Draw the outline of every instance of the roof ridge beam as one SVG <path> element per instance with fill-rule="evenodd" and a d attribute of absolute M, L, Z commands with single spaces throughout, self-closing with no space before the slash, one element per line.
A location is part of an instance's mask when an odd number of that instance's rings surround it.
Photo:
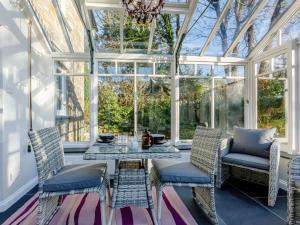
<path fill-rule="evenodd" d="M 228 0 L 225 5 L 220 15 L 215 23 L 213 28 L 210 33 L 205 43 L 200 52 L 199 56 L 203 56 L 205 52 L 209 46 L 211 42 L 214 38 L 221 24 L 232 4 L 233 0 Z"/>
<path fill-rule="evenodd" d="M 240 40 L 244 35 L 250 26 L 252 25 L 253 21 L 261 11 L 264 7 L 267 4 L 268 0 L 262 0 L 256 7 L 248 18 L 246 22 L 239 32 L 235 37 L 234 40 L 227 50 L 225 51 L 224 56 L 225 57 L 232 53 L 235 48 L 238 44 Z"/>
<path fill-rule="evenodd" d="M 289 7 L 286 11 L 285 13 L 280 16 L 272 27 L 264 36 L 254 48 L 250 53 L 247 58 L 250 59 L 255 56 L 255 54 L 261 50 L 268 44 L 270 40 L 276 32 L 292 18 L 297 12 L 300 8 L 300 1 L 294 1 Z"/>

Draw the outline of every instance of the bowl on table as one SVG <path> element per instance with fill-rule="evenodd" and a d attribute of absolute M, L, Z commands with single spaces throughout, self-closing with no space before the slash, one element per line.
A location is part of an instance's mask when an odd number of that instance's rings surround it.
<path fill-rule="evenodd" d="M 110 143 L 114 141 L 115 137 L 113 134 L 109 134 L 110 133 L 106 134 L 100 134 L 98 135 L 99 139 L 98 137 L 97 142 L 106 143 Z"/>
<path fill-rule="evenodd" d="M 166 140 L 165 139 L 165 135 L 161 134 L 151 134 L 152 144 L 164 144 L 168 141 Z"/>

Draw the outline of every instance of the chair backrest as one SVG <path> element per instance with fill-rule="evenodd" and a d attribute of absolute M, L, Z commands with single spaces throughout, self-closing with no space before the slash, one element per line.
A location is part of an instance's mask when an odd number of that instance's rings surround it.
<path fill-rule="evenodd" d="M 215 129 L 198 126 L 196 129 L 193 139 L 192 147 L 191 152 L 191 163 L 196 166 L 210 175 L 214 175 L 215 171 L 215 166 L 217 162 L 217 156 L 218 150 L 220 146 L 222 133 L 221 129 Z"/>
<path fill-rule="evenodd" d="M 34 151 L 35 158 L 37 166 L 38 177 L 39 183 L 39 187 L 42 187 L 45 181 L 52 176 L 64 166 L 64 157 L 62 141 L 60 135 L 58 128 L 54 127 L 50 127 L 35 131 L 29 131 L 28 133 L 33 151 Z"/>

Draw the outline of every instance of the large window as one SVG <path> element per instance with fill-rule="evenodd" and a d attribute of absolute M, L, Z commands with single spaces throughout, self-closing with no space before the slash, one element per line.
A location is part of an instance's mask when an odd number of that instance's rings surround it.
<path fill-rule="evenodd" d="M 138 62 L 119 61 L 115 62 L 103 61 L 98 61 L 98 68 L 99 79 L 98 86 L 98 133 L 108 133 L 133 135 L 147 129 L 154 133 L 160 133 L 165 134 L 168 139 L 171 137 L 171 101 L 170 74 L 171 64 L 166 62 L 162 63 Z"/>
<path fill-rule="evenodd" d="M 89 67 L 86 62 L 76 62 L 70 61 L 66 62 L 62 61 L 55 61 L 55 65 L 56 91 L 56 115 L 55 120 L 56 126 L 58 126 L 61 134 L 64 141 L 69 142 L 74 142 L 89 141 L 90 137 L 89 129 L 90 127 L 90 101 L 89 97 L 90 89 L 90 80 L 88 75 L 83 75 L 88 73 Z"/>
<path fill-rule="evenodd" d="M 273 127 L 277 128 L 277 137 L 283 138 L 287 138 L 287 114 L 288 90 L 287 67 L 287 54 L 282 54 L 257 63 L 256 64 L 257 88 L 257 127 L 262 128 L 269 128 Z"/>
<path fill-rule="evenodd" d="M 160 133 L 165 134 L 168 139 L 171 137 L 171 101 L 170 78 L 166 77 L 138 77 L 138 83 L 137 87 L 138 93 L 138 132 L 148 129 L 154 133 Z"/>
<path fill-rule="evenodd" d="M 244 90 L 245 66 L 241 65 L 233 65 L 229 66 L 225 65 L 194 64 L 182 64 L 179 71 L 180 75 L 179 80 L 180 112 L 179 127 L 179 139 L 192 139 L 193 137 L 194 131 L 197 125 L 206 123 L 209 127 L 213 127 L 225 129 L 227 133 L 232 133 L 233 127 L 235 126 L 244 127 Z"/>
<path fill-rule="evenodd" d="M 98 94 L 98 133 L 112 133 L 133 135 L 134 127 L 134 108 L 133 104 L 134 94 L 133 90 L 134 86 L 134 77 L 125 76 L 106 76 L 102 77 L 99 77 Z"/>

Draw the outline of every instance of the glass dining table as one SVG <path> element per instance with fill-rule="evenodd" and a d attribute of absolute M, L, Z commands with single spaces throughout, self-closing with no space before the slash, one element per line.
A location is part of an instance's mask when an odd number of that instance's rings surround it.
<path fill-rule="evenodd" d="M 115 208 L 134 207 L 141 207 L 150 209 L 152 215 L 153 223 L 158 225 L 154 210 L 154 206 L 152 196 L 152 192 L 151 183 L 149 175 L 148 164 L 148 159 L 163 159 L 180 158 L 181 156 L 180 151 L 175 147 L 169 144 L 155 145 L 147 149 L 143 149 L 139 146 L 138 148 L 130 148 L 126 145 L 118 144 L 100 144 L 96 143 L 87 150 L 84 155 L 84 160 L 115 160 L 115 167 L 113 187 L 113 192 L 111 202 L 111 210 L 108 224 L 111 225 Z"/>

